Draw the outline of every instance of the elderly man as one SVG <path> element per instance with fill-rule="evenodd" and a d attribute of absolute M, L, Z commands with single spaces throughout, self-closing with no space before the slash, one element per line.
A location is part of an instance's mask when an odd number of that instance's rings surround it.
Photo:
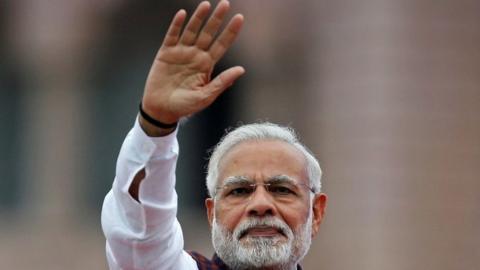
<path fill-rule="evenodd" d="M 211 74 L 214 66 L 234 41 L 242 26 L 243 16 L 238 14 L 233 17 L 222 32 L 217 36 L 221 24 L 229 8 L 229 2 L 222 0 L 207 19 L 211 5 L 207 2 L 201 2 L 182 31 L 187 13 L 182 9 L 175 15 L 159 50 L 148 76 L 138 118 L 133 128 L 126 138 L 119 155 L 114 183 L 104 202 L 102 213 L 102 226 L 107 239 L 107 258 L 110 269 L 283 269 L 287 270 L 300 269 L 299 263 L 308 251 L 312 238 L 317 233 L 325 211 L 326 195 L 320 192 L 321 171 L 318 162 L 298 140 L 292 130 L 269 123 L 252 124 L 240 127 L 226 135 L 216 147 L 210 159 L 207 178 L 207 186 L 210 196 L 205 203 L 212 232 L 212 240 L 216 253 L 211 260 L 195 252 L 184 252 L 182 230 L 176 218 L 177 198 L 175 191 L 175 167 L 178 151 L 176 136 L 178 120 L 182 117 L 190 115 L 207 107 L 245 71 L 242 67 L 233 67 L 224 71 L 211 80 Z"/>

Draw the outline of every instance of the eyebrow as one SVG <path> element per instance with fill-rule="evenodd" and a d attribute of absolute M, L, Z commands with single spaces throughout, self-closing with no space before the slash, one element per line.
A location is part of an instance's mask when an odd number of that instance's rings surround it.
<path fill-rule="evenodd" d="M 223 182 L 223 185 L 243 184 L 252 184 L 256 182 L 254 181 L 248 177 L 244 176 L 231 176 L 226 178 Z M 286 183 L 294 185 L 300 184 L 297 181 L 286 175 L 274 175 L 276 176 L 269 177 L 265 183 L 271 183 L 275 184 L 276 183 Z"/>
<path fill-rule="evenodd" d="M 297 181 L 286 175 L 276 175 L 271 177 L 265 182 L 270 183 L 286 183 L 290 184 L 295 185 L 299 184 L 298 181 Z"/>
<path fill-rule="evenodd" d="M 251 179 L 245 176 L 232 176 L 225 178 L 225 180 L 223 181 L 223 185 L 241 184 L 250 184 L 255 182 L 251 180 Z"/>

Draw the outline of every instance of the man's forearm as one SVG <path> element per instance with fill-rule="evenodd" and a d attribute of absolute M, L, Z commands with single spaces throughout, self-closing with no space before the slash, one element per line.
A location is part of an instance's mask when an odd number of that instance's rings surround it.
<path fill-rule="evenodd" d="M 176 127 L 168 128 L 161 128 L 154 125 L 148 121 L 141 115 L 139 114 L 138 119 L 140 126 L 145 133 L 147 135 L 151 137 L 162 137 L 170 134 L 175 131 Z M 129 189 L 129 194 L 137 201 L 139 201 L 138 195 L 141 182 L 145 177 L 145 170 L 143 169 L 137 173 L 134 178 Z"/>
<path fill-rule="evenodd" d="M 142 129 L 138 121 L 135 126 L 126 138 L 118 159 L 115 181 L 111 192 L 107 195 L 102 212 L 102 224 L 107 240 L 107 255 L 111 269 L 143 269 L 147 266 L 155 265 L 157 269 L 166 269 L 175 263 L 180 262 L 194 265 L 191 258 L 183 253 L 183 242 L 181 230 L 175 215 L 176 211 L 175 176 L 175 168 L 178 152 L 178 147 L 174 133 L 158 138 L 149 137 Z M 134 197 L 131 190 L 136 178 L 143 180 L 142 185 L 138 185 Z M 196 269 L 187 266 L 181 269 Z M 164 243 L 169 243 L 168 247 Z"/>

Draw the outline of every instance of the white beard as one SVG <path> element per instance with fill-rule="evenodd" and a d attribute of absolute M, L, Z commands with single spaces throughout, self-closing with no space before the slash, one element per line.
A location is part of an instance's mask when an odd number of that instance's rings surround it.
<path fill-rule="evenodd" d="M 311 209 L 307 220 L 304 225 L 303 223 L 294 233 L 287 224 L 278 218 L 269 216 L 262 218 L 251 218 L 244 221 L 236 227 L 233 233 L 228 230 L 214 218 L 212 229 L 212 240 L 214 248 L 218 256 L 233 270 L 258 269 L 265 267 L 275 267 L 275 269 L 284 270 L 296 269 L 296 265 L 301 261 L 308 251 L 311 244 L 312 216 L 313 212 Z M 239 237 L 248 229 L 257 226 L 270 226 L 275 228 L 282 232 L 285 236 L 269 237 L 254 237 L 244 236 L 240 242 Z"/>

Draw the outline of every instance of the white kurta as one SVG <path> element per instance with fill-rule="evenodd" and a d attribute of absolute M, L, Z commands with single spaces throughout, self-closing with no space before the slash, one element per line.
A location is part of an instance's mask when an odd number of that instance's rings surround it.
<path fill-rule="evenodd" d="M 196 263 L 190 255 L 183 250 L 183 236 L 181 227 L 176 217 L 177 209 L 177 195 L 175 191 L 175 168 L 179 149 L 176 137 L 177 131 L 164 137 L 150 137 L 146 135 L 140 126 L 137 118 L 133 128 L 128 134 L 122 146 L 116 165 L 116 175 L 112 188 L 106 196 L 102 211 L 102 226 L 106 239 L 106 250 L 107 258 L 110 269 L 153 269 L 157 270 L 176 269 L 190 270 L 198 269 Z M 139 202 L 132 198 L 128 191 L 135 176 L 141 169 L 145 169 L 146 175 L 140 186 L 139 195 Z"/>

